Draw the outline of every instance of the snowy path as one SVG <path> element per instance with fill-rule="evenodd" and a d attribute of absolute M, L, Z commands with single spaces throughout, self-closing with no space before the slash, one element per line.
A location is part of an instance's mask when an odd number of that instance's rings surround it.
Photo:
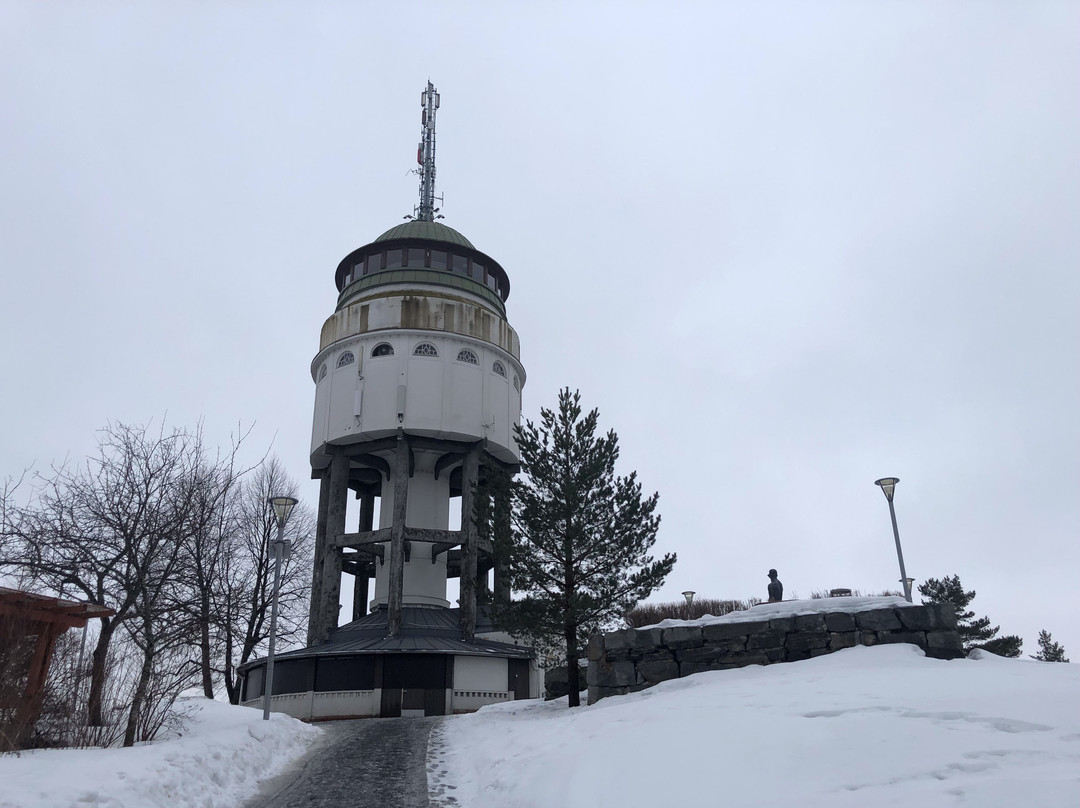
<path fill-rule="evenodd" d="M 336 808 L 429 808 L 426 765 L 428 737 L 436 718 L 392 718 L 334 722 L 320 726 L 326 734 L 296 765 L 266 785 L 259 795 L 246 804 L 245 808 L 292 808 L 300 806 L 324 806 Z"/>

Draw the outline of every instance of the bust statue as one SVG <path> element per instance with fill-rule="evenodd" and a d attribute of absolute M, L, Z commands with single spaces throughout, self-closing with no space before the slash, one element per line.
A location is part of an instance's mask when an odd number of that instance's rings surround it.
<path fill-rule="evenodd" d="M 783 600 L 783 584 L 778 580 L 776 569 L 770 569 L 768 575 L 770 582 L 768 586 L 768 602 L 779 602 Z"/>

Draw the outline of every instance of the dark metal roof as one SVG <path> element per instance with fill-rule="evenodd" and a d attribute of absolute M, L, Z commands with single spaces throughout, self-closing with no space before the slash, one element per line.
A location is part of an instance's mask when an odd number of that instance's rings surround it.
<path fill-rule="evenodd" d="M 459 232 L 441 223 L 417 220 L 397 225 L 379 236 L 373 243 L 401 239 L 421 239 L 441 242 L 475 249 L 474 245 Z"/>
<path fill-rule="evenodd" d="M 403 606 L 401 633 L 395 637 L 388 636 L 388 611 L 384 606 L 359 619 L 331 631 L 326 642 L 318 645 L 275 655 L 275 659 L 294 659 L 316 656 L 381 653 L 432 653 L 523 658 L 532 658 L 534 654 L 531 647 L 477 638 L 466 640 L 462 637 L 459 610 L 436 607 Z M 486 612 L 481 608 L 477 613 L 476 633 L 488 633 L 496 630 Z M 253 660 L 240 667 L 245 670 L 265 660 Z"/>

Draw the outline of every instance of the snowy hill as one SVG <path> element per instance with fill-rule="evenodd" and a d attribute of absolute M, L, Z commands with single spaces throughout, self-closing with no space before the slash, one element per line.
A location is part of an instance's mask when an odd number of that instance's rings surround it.
<path fill-rule="evenodd" d="M 133 748 L 40 750 L 0 756 L 0 808 L 226 808 L 239 805 L 256 792 L 262 780 L 274 775 L 302 754 L 321 731 L 281 714 L 272 714 L 269 721 L 262 721 L 262 711 L 196 698 L 182 705 L 190 719 L 183 736 Z"/>
<path fill-rule="evenodd" d="M 432 736 L 428 769 L 434 805 L 462 808 L 623 808 L 722 805 L 737 808 L 788 806 L 976 806 L 983 808 L 1077 808 L 1080 804 L 1080 665 L 1002 659 L 986 654 L 952 662 L 928 659 L 912 645 L 855 648 L 807 661 L 700 674 L 570 711 L 563 702 L 516 702 L 445 720 Z M 180 808 L 237 806 L 256 790 L 259 780 L 274 774 L 303 752 L 320 731 L 280 714 L 263 723 L 260 711 L 199 700 L 191 704 L 198 711 L 186 736 L 128 750 L 49 750 L 0 757 L 0 808 Z"/>
<path fill-rule="evenodd" d="M 904 806 L 977 805 L 981 808 L 1080 807 L 1080 666 L 1004 659 L 977 651 L 974 658 L 948 661 L 928 659 L 913 645 L 855 648 L 804 662 L 704 673 L 570 711 L 560 702 L 499 705 L 445 722 L 432 747 L 429 782 L 442 804 L 474 808 L 636 808 L 640 806 Z"/>

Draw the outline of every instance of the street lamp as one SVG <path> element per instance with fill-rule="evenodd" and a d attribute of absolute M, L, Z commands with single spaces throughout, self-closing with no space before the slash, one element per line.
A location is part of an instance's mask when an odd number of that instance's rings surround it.
<path fill-rule="evenodd" d="M 275 560 L 269 643 L 263 698 L 263 720 L 269 720 L 273 681 L 278 605 L 282 557 L 286 544 L 284 537 L 284 527 L 298 501 L 293 497 L 275 496 L 268 499 L 268 503 L 271 507 L 277 524 L 277 540 L 273 544 Z"/>
<path fill-rule="evenodd" d="M 904 587 L 904 597 L 910 603 L 912 602 L 911 587 L 913 580 L 907 577 L 901 546 L 893 502 L 895 486 L 899 482 L 899 478 L 887 477 L 876 480 L 875 484 L 880 486 L 888 502 L 901 575 L 901 581 Z"/>
<path fill-rule="evenodd" d="M 681 593 L 684 597 L 686 601 L 686 612 L 687 616 L 686 619 L 691 619 L 691 609 L 695 593 L 694 591 L 689 590 Z"/>

